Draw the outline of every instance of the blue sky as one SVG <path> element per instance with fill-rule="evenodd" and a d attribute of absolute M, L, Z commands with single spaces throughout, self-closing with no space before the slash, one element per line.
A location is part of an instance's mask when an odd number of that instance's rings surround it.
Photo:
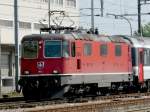
<path fill-rule="evenodd" d="M 104 0 L 104 17 L 95 17 L 95 27 L 98 27 L 101 34 L 125 34 L 129 35 L 130 33 L 130 29 L 129 24 L 126 20 L 122 19 L 114 19 L 114 17 L 112 16 L 106 16 L 106 13 L 121 14 L 136 14 L 137 12 L 137 0 Z M 90 17 L 82 17 L 80 21 L 81 22 L 81 26 L 83 26 L 87 28 L 90 28 Z M 137 23 L 138 25 L 137 17 L 127 17 L 129 20 L 131 22 L 133 31 L 137 30 Z M 80 8 L 87 8 L 91 7 L 90 5 L 91 1 L 92 0 L 80 0 Z M 147 24 L 145 23 L 150 22 L 150 15 L 146 15 L 148 16 L 142 16 L 142 25 Z M 150 5 L 142 5 L 142 11 L 143 13 L 150 12 Z M 95 5 L 94 3 L 95 8 L 100 8 L 100 0 L 94 0 Z M 82 10 L 81 13 L 88 14 L 90 14 L 90 10 Z M 95 14 L 100 14 L 100 10 L 95 10 Z"/>

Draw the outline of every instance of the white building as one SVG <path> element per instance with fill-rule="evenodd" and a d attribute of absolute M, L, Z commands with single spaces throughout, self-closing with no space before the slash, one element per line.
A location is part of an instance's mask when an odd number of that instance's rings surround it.
<path fill-rule="evenodd" d="M 1 52 L 1 72 L 2 82 L 1 84 L 3 93 L 9 92 L 13 90 L 14 90 L 15 78 L 15 61 L 14 56 L 15 58 L 14 50 L 15 52 L 14 43 L 14 0 L 0 0 L 0 32 Z M 48 0 L 18 0 L 18 12 L 19 18 L 18 16 L 19 22 L 19 42 L 24 35 L 34 33 L 40 33 L 39 29 L 44 26 L 42 25 L 48 26 Z M 78 0 L 50 0 L 50 9 L 51 11 L 55 10 L 59 11 L 63 11 L 65 12 L 65 16 L 79 16 L 79 7 Z M 72 25 L 78 27 L 79 25 L 79 18 L 75 17 L 73 18 L 69 18 L 65 17 L 64 20 L 61 25 L 64 26 L 70 26 Z M 59 22 L 63 19 L 59 17 L 63 15 L 55 14 L 51 14 L 51 24 L 55 24 L 54 23 L 59 25 L 62 22 Z"/>

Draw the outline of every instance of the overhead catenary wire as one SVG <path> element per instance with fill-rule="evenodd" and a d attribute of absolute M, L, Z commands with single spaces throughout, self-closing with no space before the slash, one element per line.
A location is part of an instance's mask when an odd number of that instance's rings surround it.
<path fill-rule="evenodd" d="M 107 0 L 105 0 L 105 3 L 108 4 L 113 5 L 114 7 L 114 5 L 119 7 L 120 5 L 120 3 L 116 3 L 115 1 L 115 3 Z M 127 7 L 131 9 L 133 9 L 137 10 L 137 7 L 135 6 L 136 7 L 132 6 L 128 5 L 130 4 L 125 4 L 126 6 Z"/>

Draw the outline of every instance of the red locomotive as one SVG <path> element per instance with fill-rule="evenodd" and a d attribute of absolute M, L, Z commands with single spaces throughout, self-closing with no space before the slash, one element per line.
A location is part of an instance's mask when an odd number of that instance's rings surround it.
<path fill-rule="evenodd" d="M 144 81 L 143 76 L 143 69 L 139 69 L 139 73 L 137 77 L 134 72 L 137 71 L 133 69 L 133 44 L 129 38 L 121 36 L 100 36 L 93 34 L 71 33 L 67 33 L 65 34 L 38 34 L 25 36 L 22 40 L 22 46 L 21 69 L 21 78 L 19 82 L 20 86 L 22 87 L 22 91 L 25 98 L 30 99 L 45 98 L 49 97 L 53 98 L 67 96 L 81 95 L 98 94 L 102 95 L 119 92 L 120 91 L 128 92 L 132 90 L 138 90 L 147 86 L 142 86 Z M 139 67 L 143 68 L 142 61 L 140 65 L 139 63 Z M 143 60 L 142 57 L 139 59 Z"/>

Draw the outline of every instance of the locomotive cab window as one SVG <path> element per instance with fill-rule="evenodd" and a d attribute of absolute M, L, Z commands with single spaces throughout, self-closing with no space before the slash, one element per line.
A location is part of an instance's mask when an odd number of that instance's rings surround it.
<path fill-rule="evenodd" d="M 63 41 L 63 57 L 69 57 L 69 45 L 68 41 Z"/>
<path fill-rule="evenodd" d="M 38 41 L 25 41 L 23 42 L 22 51 L 22 57 L 25 58 L 32 59 L 37 58 L 38 52 Z"/>
<path fill-rule="evenodd" d="M 102 56 L 106 56 L 108 51 L 108 49 L 107 45 L 103 44 L 104 45 L 100 45 L 100 55 Z"/>
<path fill-rule="evenodd" d="M 61 57 L 62 55 L 62 46 L 61 48 L 62 42 L 60 41 L 52 40 L 49 40 L 45 41 L 45 43 L 44 49 L 45 53 L 44 51 L 45 57 Z"/>
<path fill-rule="evenodd" d="M 115 56 L 121 56 L 122 54 L 121 45 L 115 45 Z"/>
<path fill-rule="evenodd" d="M 84 46 L 84 55 L 86 56 L 90 56 L 92 52 L 92 48 L 90 43 L 85 43 Z"/>

